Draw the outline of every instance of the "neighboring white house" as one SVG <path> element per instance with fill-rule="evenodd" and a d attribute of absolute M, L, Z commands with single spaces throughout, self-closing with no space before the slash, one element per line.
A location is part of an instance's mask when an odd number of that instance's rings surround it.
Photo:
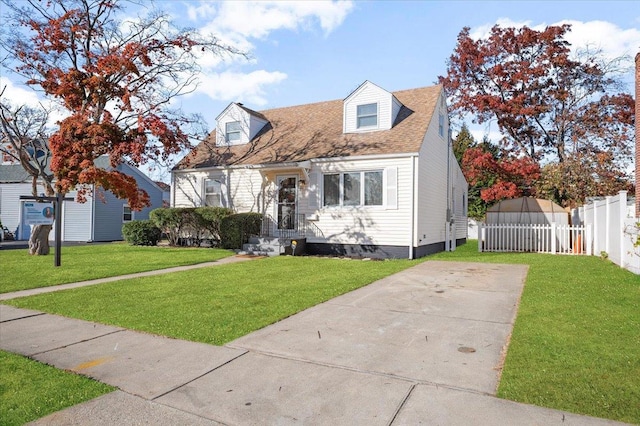
<path fill-rule="evenodd" d="M 75 201 L 67 201 L 63 202 L 62 219 L 62 241 L 70 241 L 89 242 L 122 240 L 122 225 L 128 221 L 135 220 L 148 219 L 149 211 L 162 206 L 163 190 L 137 168 L 125 164 L 118 166 L 118 170 L 135 178 L 140 188 L 145 190 L 150 198 L 151 206 L 138 212 L 130 210 L 126 200 L 117 199 L 112 193 L 99 189 L 92 188 L 93 196 L 88 196 L 86 203 L 79 203 Z M 0 219 L 3 225 L 19 240 L 28 240 L 30 233 L 30 226 L 25 224 L 23 218 L 25 200 L 20 200 L 20 196 L 31 196 L 31 179 L 20 164 L 0 164 Z M 109 159 L 105 156 L 98 158 L 95 162 L 98 167 L 109 168 Z M 66 195 L 71 198 L 75 198 L 75 191 Z M 54 239 L 53 230 L 50 236 L 50 240 Z"/>
<path fill-rule="evenodd" d="M 451 150 L 447 109 L 443 91 L 440 85 L 390 93 L 371 82 L 366 81 L 345 99 L 255 112 L 239 103 L 231 103 L 217 118 L 217 128 L 172 170 L 171 203 L 174 207 L 225 206 L 240 212 L 258 212 L 264 214 L 263 234 L 284 237 L 306 237 L 306 252 L 313 254 L 333 254 L 382 258 L 414 258 L 451 248 L 464 242 L 467 236 L 467 184 Z"/>

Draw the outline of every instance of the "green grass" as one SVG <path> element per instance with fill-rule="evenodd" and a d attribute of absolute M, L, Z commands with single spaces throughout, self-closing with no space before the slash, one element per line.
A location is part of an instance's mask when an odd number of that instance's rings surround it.
<path fill-rule="evenodd" d="M 20 307 L 33 309 L 188 340 L 221 345 L 312 306 L 414 265 L 417 261 L 400 260 L 380 261 L 363 261 L 309 257 L 274 257 L 159 276 L 127 280 L 12 300 L 5 303 Z"/>
<path fill-rule="evenodd" d="M 113 391 L 112 387 L 78 375 L 63 371 L 18 355 L 0 351 L 1 380 L 0 385 L 0 424 L 5 425 L 21 425 L 67 407 L 83 402 Z"/>
<path fill-rule="evenodd" d="M 497 395 L 507 399 L 589 415 L 640 424 L 640 277 L 598 257 L 588 256 L 561 256 L 534 254 L 478 253 L 475 242 L 471 242 L 453 252 L 434 255 L 431 259 L 497 263 L 526 264 L 530 266 Z"/>
<path fill-rule="evenodd" d="M 112 243 L 81 246 L 62 247 L 60 267 L 53 267 L 54 252 L 47 256 L 30 256 L 27 250 L 0 250 L 0 263 L 2 270 L 2 278 L 0 282 L 0 293 L 36 288 L 140 272 L 217 260 L 234 253 L 226 250 L 203 248 L 183 248 L 131 246 L 125 243 Z"/>
<path fill-rule="evenodd" d="M 451 252 L 429 256 L 430 260 L 527 264 L 529 271 L 497 395 L 503 398 L 589 415 L 640 424 L 640 278 L 599 257 L 501 253 L 478 253 L 474 241 Z M 306 257 L 278 257 L 159 276 L 111 283 L 9 301 L 13 305 L 205 343 L 222 344 L 314 305 L 416 264 L 418 261 L 367 262 Z"/>

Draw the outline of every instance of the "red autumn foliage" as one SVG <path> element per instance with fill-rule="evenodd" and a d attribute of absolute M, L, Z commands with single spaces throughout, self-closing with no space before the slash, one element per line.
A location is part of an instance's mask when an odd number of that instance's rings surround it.
<path fill-rule="evenodd" d="M 633 121 L 634 101 L 630 95 L 620 91 L 620 66 L 622 58 L 605 63 L 597 51 L 581 50 L 572 56 L 569 43 L 564 38 L 571 26 L 548 26 L 543 32 L 526 27 L 518 28 L 503 28 L 495 25 L 487 38 L 475 40 L 471 37 L 469 27 L 460 32 L 455 50 L 448 62 L 447 75 L 439 77 L 451 102 L 452 111 L 457 115 L 471 114 L 478 123 L 495 121 L 503 137 L 501 144 L 505 150 L 518 156 L 525 155 L 540 165 L 566 163 L 572 168 L 562 167 L 555 169 L 581 176 L 584 181 L 598 175 L 597 179 L 611 179 L 607 185 L 593 186 L 599 191 L 628 185 L 629 177 L 624 174 L 633 149 Z M 546 194 L 567 196 L 571 193 L 557 187 L 545 189 Z M 570 204 L 585 200 L 562 198 L 555 201 Z M 615 173 L 601 174 L 603 157 L 607 163 L 605 168 Z M 555 179 L 555 185 L 562 185 L 563 179 Z M 510 188 L 500 192 L 511 192 Z M 591 195 L 611 195 L 595 193 Z"/>
<path fill-rule="evenodd" d="M 514 157 L 503 154 L 500 158 L 496 158 L 494 154 L 480 147 L 471 147 L 464 152 L 461 165 L 465 176 L 470 185 L 476 185 L 480 183 L 485 186 L 480 192 L 481 199 L 487 203 L 505 199 L 519 197 L 525 195 L 534 195 L 533 185 L 540 176 L 540 169 L 537 163 L 529 157 Z"/>
<path fill-rule="evenodd" d="M 191 148 L 189 126 L 201 124 L 201 119 L 169 108 L 172 99 L 192 90 L 198 70 L 195 61 L 202 51 L 240 53 L 221 44 L 214 37 L 204 38 L 193 32 L 174 29 L 166 17 L 155 12 L 134 22 L 119 21 L 122 2 L 105 0 L 51 0 L 44 4 L 35 0 L 29 2 L 10 5 L 16 22 L 21 25 L 2 43 L 19 65 L 14 70 L 26 78 L 27 84 L 38 86 L 49 96 L 58 99 L 69 115 L 59 123 L 59 128 L 50 138 L 49 143 L 52 154 L 51 168 L 56 178 L 56 190 L 64 193 L 77 188 L 80 201 L 86 196 L 86 185 L 94 184 L 111 191 L 118 197 L 127 199 L 132 209 L 138 210 L 149 204 L 149 198 L 132 177 L 124 175 L 117 167 L 122 163 L 138 166 L 151 162 L 162 161 Z M 109 155 L 110 169 L 101 169 L 95 165 L 95 160 L 102 155 Z"/>

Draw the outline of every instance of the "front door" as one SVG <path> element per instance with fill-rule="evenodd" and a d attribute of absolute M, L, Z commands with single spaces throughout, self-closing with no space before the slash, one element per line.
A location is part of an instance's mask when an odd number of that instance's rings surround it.
<path fill-rule="evenodd" d="M 278 176 L 277 179 L 278 186 L 277 203 L 277 222 L 279 231 L 290 230 L 294 230 L 296 225 L 297 195 L 297 176 L 287 175 L 289 176 Z"/>

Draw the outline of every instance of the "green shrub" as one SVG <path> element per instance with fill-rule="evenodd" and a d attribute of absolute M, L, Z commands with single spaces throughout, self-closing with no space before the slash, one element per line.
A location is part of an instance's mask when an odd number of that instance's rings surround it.
<path fill-rule="evenodd" d="M 220 207 L 201 207 L 195 209 L 196 221 L 197 226 L 202 227 L 207 233 L 209 238 L 211 238 L 214 242 L 219 243 L 221 239 L 220 236 L 220 230 L 223 219 L 233 214 L 233 210 L 228 208 Z"/>
<path fill-rule="evenodd" d="M 174 246 L 178 245 L 183 226 L 183 217 L 181 208 L 158 208 L 151 211 L 149 215 L 150 219 L 166 236 L 170 245 Z"/>
<path fill-rule="evenodd" d="M 122 228 L 122 232 L 125 239 L 129 244 L 133 245 L 156 246 L 161 237 L 162 231 L 150 220 L 136 220 L 124 224 Z"/>
<path fill-rule="evenodd" d="M 220 231 L 221 244 L 222 248 L 231 249 L 240 249 L 244 243 L 248 242 L 249 236 L 259 234 L 261 229 L 262 215 L 258 213 L 240 213 L 224 217 L 221 222 Z"/>
<path fill-rule="evenodd" d="M 166 236 L 170 245 L 174 246 L 179 245 L 181 241 L 186 240 L 196 246 L 200 246 L 204 239 L 210 239 L 214 244 L 220 241 L 220 232 L 221 222 L 223 218 L 233 214 L 233 210 L 221 207 L 199 207 L 197 208 L 161 208 L 155 209 L 150 212 L 150 218 L 156 226 L 158 226 Z"/>

